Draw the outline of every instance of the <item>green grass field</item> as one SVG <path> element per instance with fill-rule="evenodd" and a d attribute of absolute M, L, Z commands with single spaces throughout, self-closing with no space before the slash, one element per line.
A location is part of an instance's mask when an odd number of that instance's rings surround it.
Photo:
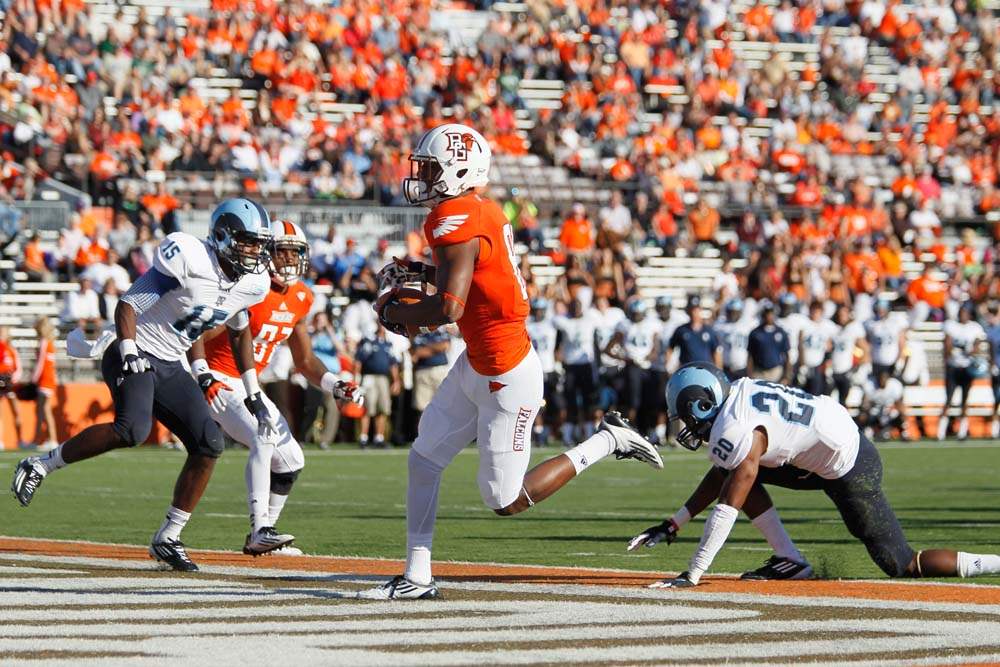
<path fill-rule="evenodd" d="M 627 555 L 624 548 L 630 536 L 673 512 L 684 501 L 708 466 L 704 454 L 670 450 L 664 454 L 666 470 L 658 472 L 634 461 L 604 460 L 530 512 L 511 518 L 499 518 L 481 504 L 475 478 L 477 456 L 470 448 L 447 469 L 441 491 L 434 559 L 679 571 L 684 568 L 700 536 L 702 524 L 697 520 L 688 526 L 675 544 Z M 0 504 L 0 535 L 146 544 L 167 508 L 182 453 L 145 449 L 116 452 L 66 468 L 47 479 L 30 508 L 22 509 L 8 492 Z M 279 526 L 298 537 L 297 544 L 311 554 L 402 558 L 405 544 L 406 451 L 362 452 L 345 446 L 328 452 L 308 450 L 306 466 Z M 887 493 L 914 548 L 952 547 L 975 552 L 1000 552 L 1000 443 L 934 444 L 883 446 Z M 883 578 L 860 545 L 847 533 L 834 507 L 821 492 L 771 491 L 790 533 L 822 577 Z M 192 548 L 240 549 L 247 527 L 243 469 L 246 457 L 243 450 L 227 450 L 206 493 L 183 538 Z M 770 553 L 764 540 L 743 518 L 712 568 L 717 572 L 738 572 L 760 563 Z M 0 453 L 4 486 L 21 453 Z M 557 449 L 540 449 L 532 455 L 535 461 L 554 455 Z M 976 580 L 1000 585 L 1000 576 Z"/>

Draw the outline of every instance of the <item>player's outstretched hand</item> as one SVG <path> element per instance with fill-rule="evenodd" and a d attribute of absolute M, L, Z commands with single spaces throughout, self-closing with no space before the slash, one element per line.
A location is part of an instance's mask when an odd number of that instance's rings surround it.
<path fill-rule="evenodd" d="M 364 404 L 364 395 L 363 391 L 356 383 L 348 381 L 338 381 L 334 386 L 331 395 L 338 403 L 357 403 L 359 406 Z"/>
<path fill-rule="evenodd" d="M 258 437 L 265 442 L 274 442 L 277 435 L 277 431 L 272 420 L 269 410 L 263 400 L 260 392 L 257 392 L 243 400 L 249 412 L 256 418 L 258 425 Z"/>
<path fill-rule="evenodd" d="M 662 581 L 651 584 L 648 588 L 687 588 L 696 586 L 697 582 L 692 579 L 689 573 L 685 571 L 681 573 L 678 577 L 671 579 L 666 579 Z"/>
<path fill-rule="evenodd" d="M 632 551 L 636 549 L 640 546 L 653 547 L 662 541 L 669 545 L 675 540 L 678 532 L 678 528 L 672 519 L 668 519 L 659 524 L 650 527 L 646 529 L 641 533 L 633 538 L 628 544 L 627 551 Z"/>
<path fill-rule="evenodd" d="M 225 410 L 226 401 L 221 393 L 225 391 L 232 391 L 231 387 L 218 379 L 210 373 L 203 373 L 198 376 L 197 381 L 204 394 L 207 401 L 214 412 L 221 413 Z"/>

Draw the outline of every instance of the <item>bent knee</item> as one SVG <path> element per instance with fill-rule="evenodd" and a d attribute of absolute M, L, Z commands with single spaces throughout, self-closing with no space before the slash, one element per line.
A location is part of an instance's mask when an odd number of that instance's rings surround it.
<path fill-rule="evenodd" d="M 301 472 L 301 468 L 297 470 L 286 472 L 271 472 L 270 481 L 270 488 L 272 493 L 279 495 L 289 495 L 292 487 Z"/>
<path fill-rule="evenodd" d="M 134 447 L 146 441 L 152 429 L 152 419 L 139 419 L 137 420 L 116 420 L 113 429 L 118 438 L 116 446 L 120 448 L 129 447 Z"/>
<path fill-rule="evenodd" d="M 220 458 L 224 450 L 225 440 L 222 432 L 218 425 L 212 420 L 208 419 L 204 424 L 193 446 L 188 446 L 189 453 L 195 455 L 203 456 L 214 459 Z"/>

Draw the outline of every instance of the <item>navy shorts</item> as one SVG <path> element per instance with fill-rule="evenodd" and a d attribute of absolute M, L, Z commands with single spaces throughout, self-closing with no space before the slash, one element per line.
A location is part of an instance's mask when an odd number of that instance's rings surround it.
<path fill-rule="evenodd" d="M 790 465 L 774 468 L 760 467 L 757 478 L 758 483 L 799 490 L 822 490 L 833 501 L 850 533 L 864 544 L 872 560 L 890 577 L 905 576 L 915 553 L 907 541 L 897 518 L 881 488 L 883 472 L 882 463 L 876 447 L 862 434 L 857 459 L 852 469 L 840 479 L 830 480 Z"/>
<path fill-rule="evenodd" d="M 118 436 L 131 447 L 145 442 L 152 428 L 154 417 L 181 440 L 189 454 L 217 458 L 222 455 L 224 442 L 221 430 L 211 416 L 207 402 L 197 383 L 180 361 L 165 361 L 140 350 L 139 354 L 151 364 L 151 370 L 144 373 L 126 376 L 122 372 L 122 362 L 117 344 L 112 344 L 105 353 L 102 362 L 102 376 L 112 395 L 115 408 L 114 430 Z"/>

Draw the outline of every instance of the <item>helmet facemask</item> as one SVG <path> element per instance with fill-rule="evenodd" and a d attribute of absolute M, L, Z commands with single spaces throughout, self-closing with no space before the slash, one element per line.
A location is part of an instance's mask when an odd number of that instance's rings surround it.
<path fill-rule="evenodd" d="M 243 231 L 233 232 L 221 227 L 216 230 L 215 237 L 215 244 L 219 258 L 225 262 L 237 275 L 260 274 L 267 268 L 270 257 L 269 252 L 270 236 Z"/>
<path fill-rule="evenodd" d="M 424 155 L 411 155 L 409 159 L 411 168 L 411 177 L 404 179 L 403 186 L 404 196 L 411 205 L 435 202 L 443 198 L 447 185 L 443 178 L 444 170 L 436 157 Z"/>

